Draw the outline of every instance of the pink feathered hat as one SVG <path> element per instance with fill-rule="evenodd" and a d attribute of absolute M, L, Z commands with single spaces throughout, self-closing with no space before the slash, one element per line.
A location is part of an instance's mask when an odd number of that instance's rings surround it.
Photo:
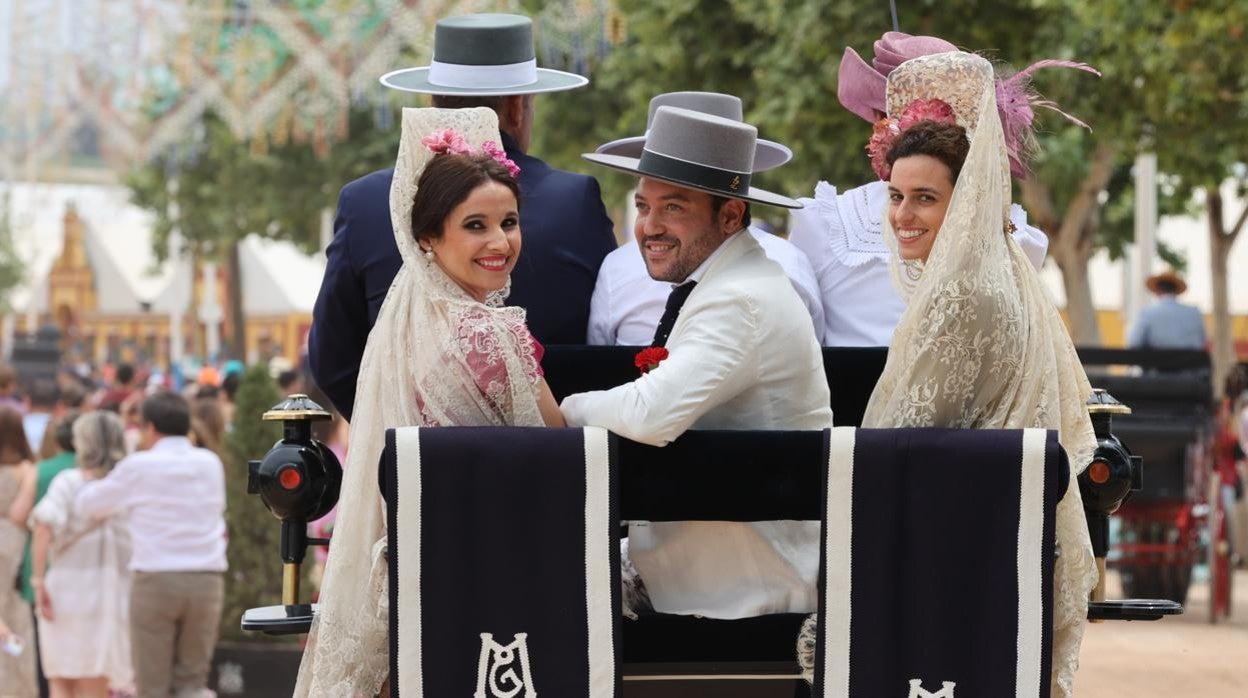
<path fill-rule="evenodd" d="M 938 37 L 910 35 L 902 32 L 887 32 L 873 44 L 874 56 L 872 65 L 868 65 L 852 48 L 846 48 L 838 72 L 838 99 L 845 108 L 872 124 L 877 120 L 877 114 L 887 112 L 885 100 L 888 75 L 901 64 L 914 58 L 958 50 L 954 45 Z M 996 79 L 998 111 L 1002 121 L 1011 173 L 1018 178 L 1026 175 L 1028 151 L 1034 146 L 1034 108 L 1043 107 L 1054 111 L 1081 127 L 1088 128 L 1086 124 L 1061 110 L 1052 102 L 1041 98 L 1029 88 L 1030 75 L 1039 69 L 1057 67 L 1078 69 L 1099 76 L 1100 72 L 1085 64 L 1072 61 L 1050 59 L 1039 61 L 1005 79 Z"/>
<path fill-rule="evenodd" d="M 956 46 L 940 38 L 929 36 L 915 36 L 900 32 L 887 32 L 873 45 L 874 55 L 872 65 L 868 65 L 853 48 L 846 47 L 839 69 L 837 94 L 840 103 L 847 109 L 872 124 L 878 119 L 876 113 L 885 113 L 886 77 L 900 64 L 908 60 L 927 55 L 958 50 Z"/>

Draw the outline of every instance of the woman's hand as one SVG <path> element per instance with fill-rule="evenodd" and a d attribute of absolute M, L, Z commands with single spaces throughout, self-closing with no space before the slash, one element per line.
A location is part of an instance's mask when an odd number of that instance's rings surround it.
<path fill-rule="evenodd" d="M 48 621 L 55 621 L 52 601 L 41 578 L 39 579 L 32 578 L 30 581 L 34 590 L 36 598 L 36 608 L 39 616 Z"/>

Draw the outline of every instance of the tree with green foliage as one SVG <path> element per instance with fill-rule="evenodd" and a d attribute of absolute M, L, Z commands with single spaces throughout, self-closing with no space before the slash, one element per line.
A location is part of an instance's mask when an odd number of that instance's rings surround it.
<path fill-rule="evenodd" d="M 261 420 L 261 415 L 280 401 L 281 395 L 265 366 L 253 366 L 244 373 L 236 397 L 236 406 L 231 431 L 227 434 L 225 453 L 227 508 L 226 519 L 229 537 L 225 598 L 221 627 L 223 639 L 260 639 L 267 637 L 243 632 L 240 627 L 243 612 L 249 608 L 279 604 L 281 599 L 282 565 L 279 557 L 280 525 L 258 497 L 247 493 L 248 461 L 261 458 L 280 439 L 282 428 L 279 422 Z"/>
<path fill-rule="evenodd" d="M 1075 5 L 1072 17 L 1081 34 L 1080 41 L 1094 52 L 1106 72 L 1103 82 L 1116 88 L 1104 101 L 1119 113 L 1120 142 L 1134 147 L 1127 152 L 1157 152 L 1159 170 L 1166 174 L 1178 200 L 1198 202 L 1209 221 L 1214 328 L 1212 346 L 1217 387 L 1235 360 L 1228 297 L 1227 260 L 1238 235 L 1248 222 L 1248 208 L 1227 212 L 1224 192 L 1229 185 L 1242 201 L 1248 185 L 1248 70 L 1248 5 L 1240 0 L 1166 0 L 1116 0 Z"/>
<path fill-rule="evenodd" d="M 223 263 L 228 281 L 227 295 L 232 323 L 226 334 L 233 357 L 243 358 L 245 323 L 242 307 L 238 244 L 250 234 L 291 241 L 309 253 L 319 249 L 322 214 L 333 206 L 342 184 L 393 163 L 399 131 L 376 128 L 371 112 L 353 111 L 349 138 L 334 144 L 325 158 L 317 157 L 311 144 L 290 142 L 257 148 L 255 144 L 238 138 L 221 119 L 209 113 L 179 146 L 138 166 L 125 177 L 134 203 L 154 214 L 153 249 L 158 261 L 167 257 L 172 232 L 177 228 L 188 251 L 196 258 Z"/>

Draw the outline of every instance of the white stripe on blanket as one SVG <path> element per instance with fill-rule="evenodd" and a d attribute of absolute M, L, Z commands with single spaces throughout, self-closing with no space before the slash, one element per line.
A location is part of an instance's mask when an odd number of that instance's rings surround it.
<path fill-rule="evenodd" d="M 397 530 L 401 530 L 408 544 L 404 546 L 404 554 L 398 556 L 399 578 L 416 582 L 398 585 L 398 606 L 402 609 L 405 634 L 412 641 L 405 643 L 397 637 L 399 681 L 405 696 L 423 698 L 423 683 L 421 657 L 421 598 L 419 581 L 421 577 L 421 464 L 420 429 L 416 427 L 395 429 L 396 460 L 404 466 L 395 470 L 392 485 L 396 493 L 401 492 L 413 501 L 403 503 L 396 513 Z M 409 485 L 404 481 L 409 477 L 413 480 Z"/>
<path fill-rule="evenodd" d="M 1043 611 L 1041 598 L 1042 572 L 1042 549 L 1044 512 L 1046 429 L 1025 429 L 1022 442 L 1020 509 L 1017 552 L 1018 568 L 1018 618 L 1016 692 L 1016 698 L 1030 698 L 1040 694 L 1043 627 L 1042 626 Z"/>
<path fill-rule="evenodd" d="M 586 551 L 586 590 L 590 696 L 597 698 L 609 698 L 615 695 L 614 635 L 612 617 L 616 610 L 611 602 L 612 594 L 610 551 L 613 527 L 619 524 L 610 520 L 610 501 L 609 438 L 607 430 L 597 427 L 584 427 L 586 477 L 585 521 Z"/>
<path fill-rule="evenodd" d="M 852 529 L 852 506 L 854 455 L 856 432 L 853 427 L 840 427 L 829 430 L 829 460 L 827 472 L 825 537 L 825 593 L 823 601 L 825 649 L 823 682 L 824 696 L 849 696 L 850 660 Z"/>

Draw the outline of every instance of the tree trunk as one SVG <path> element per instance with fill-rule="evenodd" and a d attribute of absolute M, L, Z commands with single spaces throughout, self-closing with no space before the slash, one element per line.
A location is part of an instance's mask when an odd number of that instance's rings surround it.
<path fill-rule="evenodd" d="M 226 256 L 226 289 L 229 338 L 226 343 L 232 358 L 246 362 L 246 320 L 243 309 L 240 251 L 241 241 L 234 241 L 229 246 Z"/>
<path fill-rule="evenodd" d="M 1116 152 L 1108 146 L 1098 145 L 1090 159 L 1088 171 L 1081 183 L 1078 191 L 1059 219 L 1050 188 L 1033 178 L 1021 181 L 1022 198 L 1029 215 L 1050 240 L 1050 253 L 1062 273 L 1066 299 L 1066 313 L 1072 340 L 1079 346 L 1098 346 L 1102 343 L 1088 275 L 1088 265 L 1095 249 L 1094 242 L 1100 219 L 1100 194 L 1107 185 L 1113 169 Z"/>
<path fill-rule="evenodd" d="M 1102 342 L 1093 301 L 1088 269 L 1091 255 L 1090 251 L 1078 248 L 1066 250 L 1064 246 L 1053 251 L 1053 256 L 1061 271 L 1066 299 L 1066 314 L 1073 342 L 1078 346 L 1100 346 Z"/>
<path fill-rule="evenodd" d="M 1210 349 L 1213 368 L 1215 394 L 1221 396 L 1226 377 L 1237 360 L 1232 333 L 1232 320 L 1229 307 L 1228 271 L 1229 256 L 1238 235 L 1248 218 L 1248 204 L 1240 215 L 1235 225 L 1227 230 L 1224 220 L 1224 202 L 1217 186 L 1206 188 L 1206 206 L 1210 236 L 1211 262 L 1213 336 Z"/>

